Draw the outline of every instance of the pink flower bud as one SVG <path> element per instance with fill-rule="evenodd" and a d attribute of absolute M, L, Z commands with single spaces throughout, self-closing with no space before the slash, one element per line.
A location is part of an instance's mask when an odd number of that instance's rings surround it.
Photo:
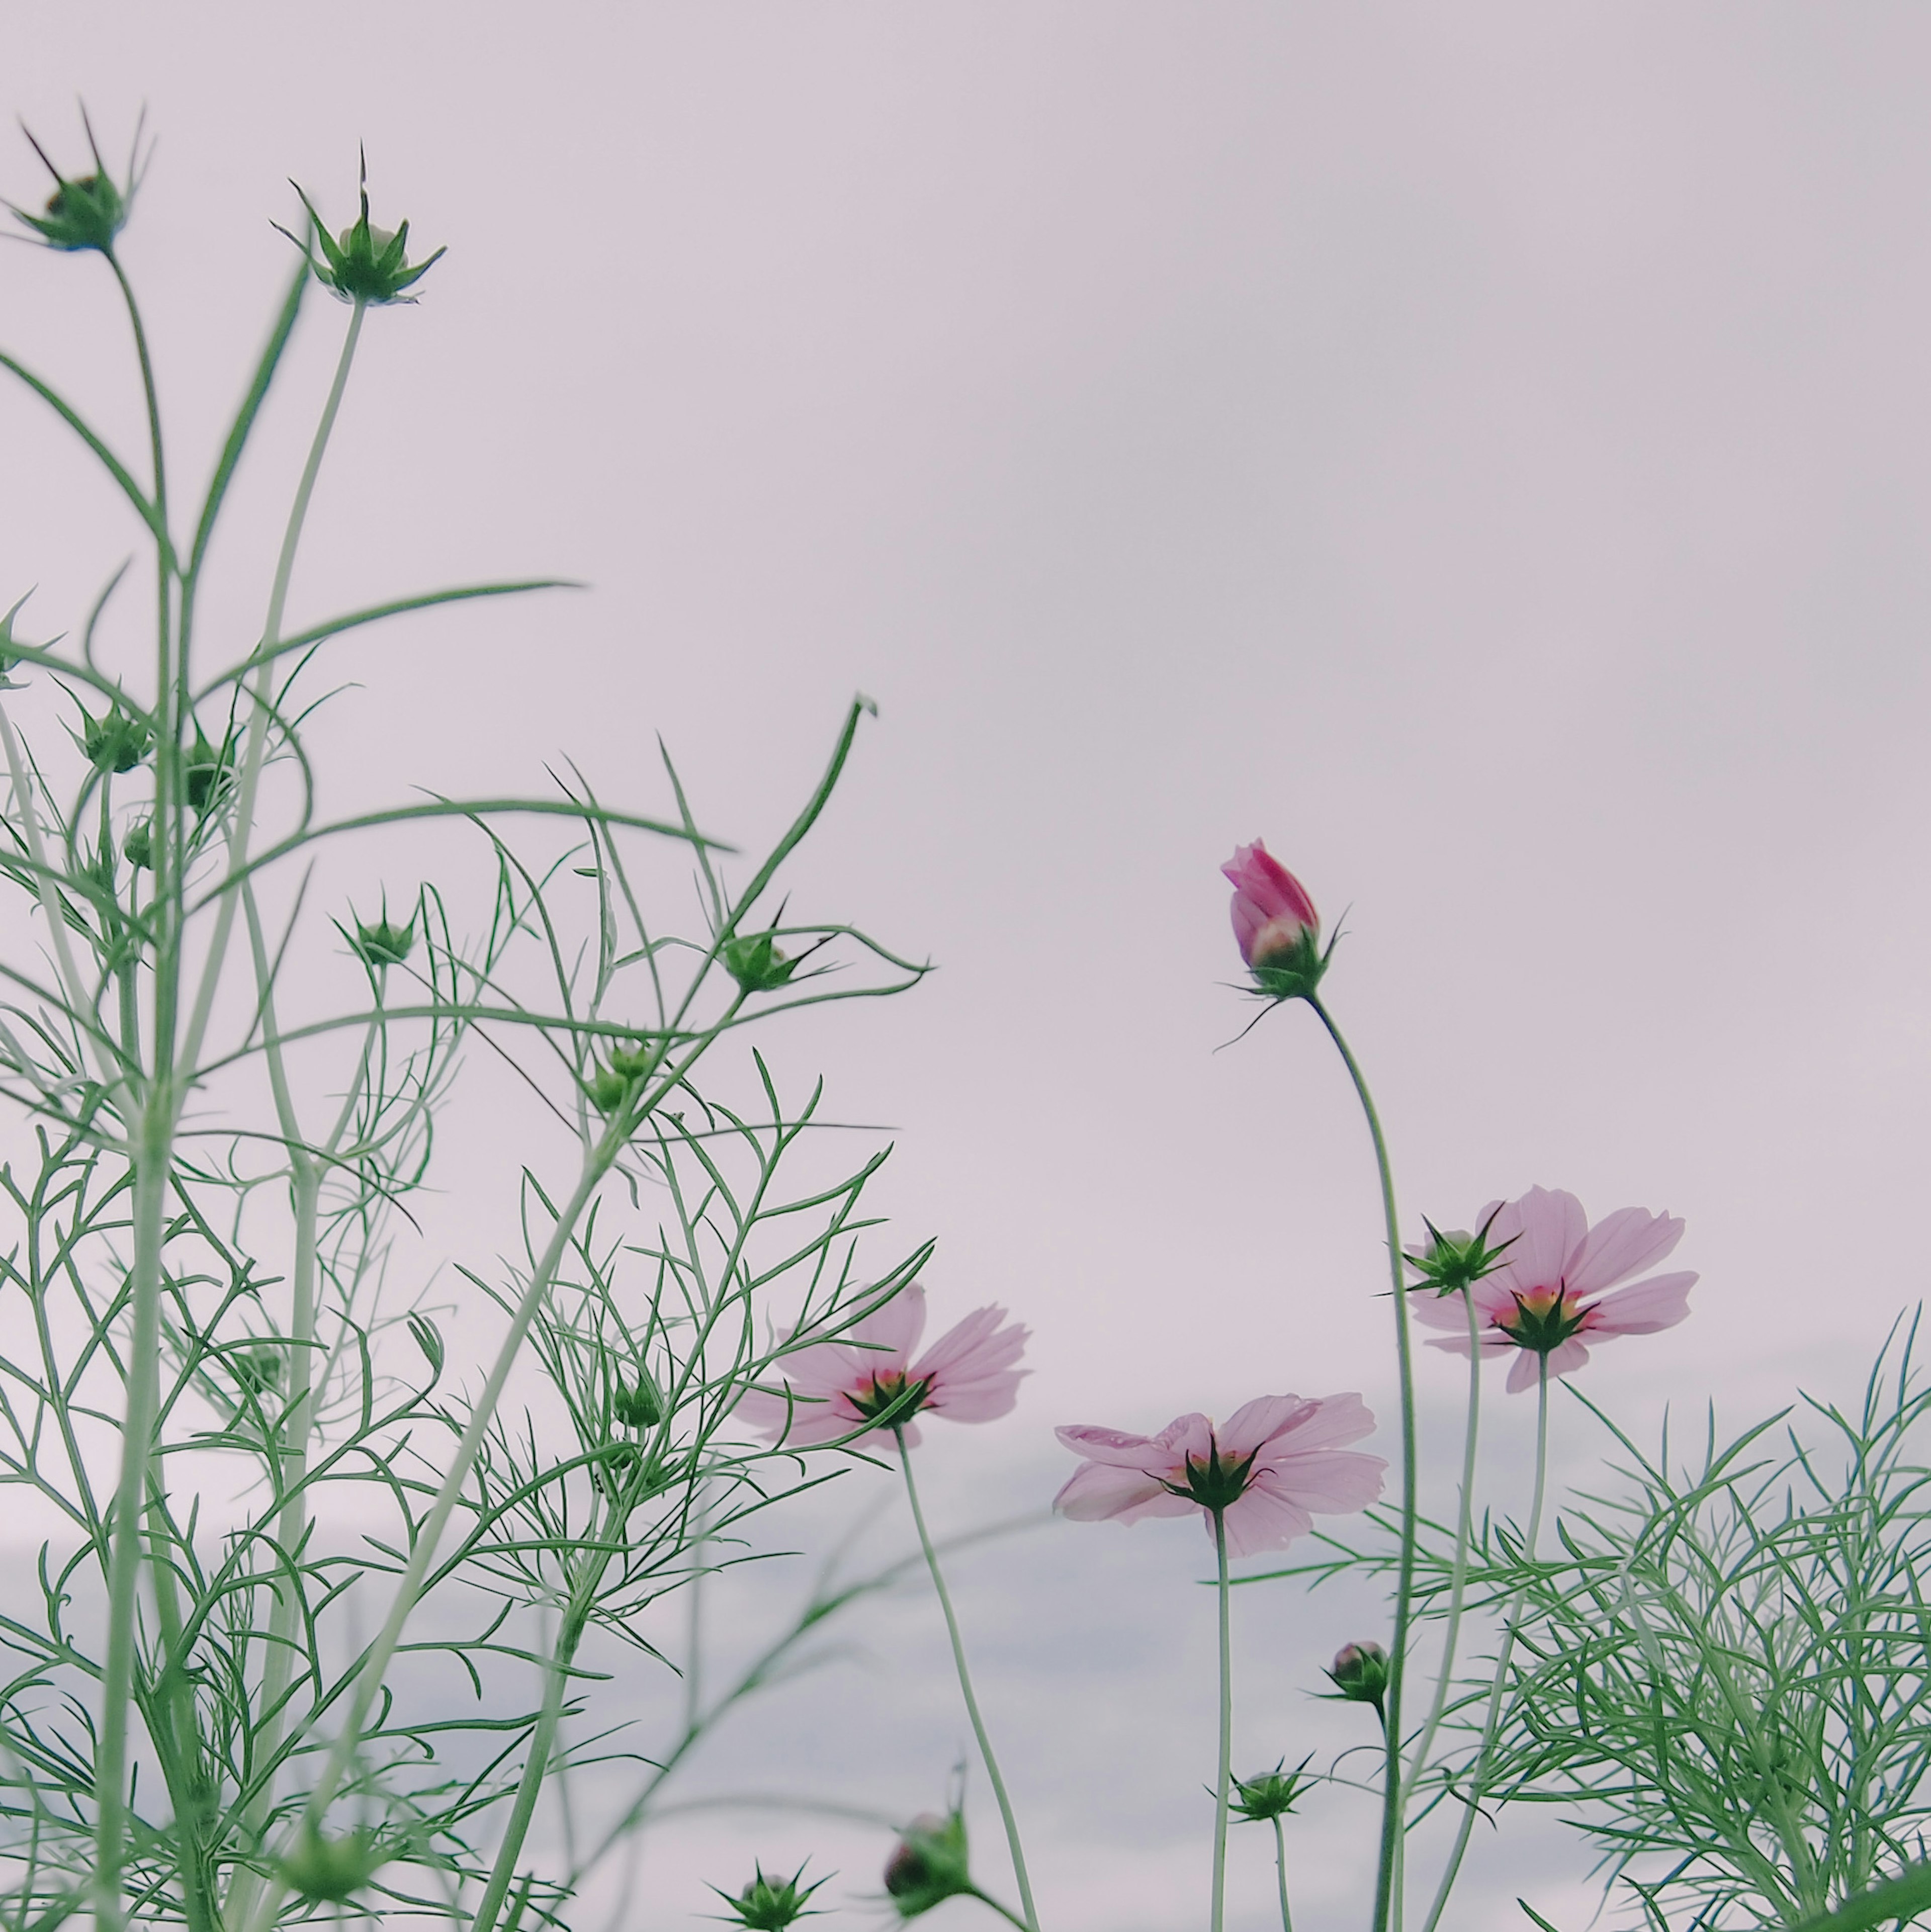
<path fill-rule="evenodd" d="M 1240 847 L 1221 870 L 1235 888 L 1231 908 L 1233 927 L 1244 961 L 1251 969 L 1282 963 L 1304 945 L 1310 949 L 1319 938 L 1319 917 L 1309 896 L 1297 880 L 1267 851 L 1263 842 L 1257 838 L 1251 845 Z"/>

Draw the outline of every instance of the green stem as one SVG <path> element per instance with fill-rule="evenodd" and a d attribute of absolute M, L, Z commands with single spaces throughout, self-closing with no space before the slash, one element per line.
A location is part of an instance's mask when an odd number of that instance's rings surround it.
<path fill-rule="evenodd" d="M 1231 1592 L 1224 1511 L 1216 1508 L 1210 1511 L 1216 1547 L 1218 1589 L 1219 1733 L 1210 1920 L 1211 1932 L 1223 1932 L 1225 1866 L 1231 1782 L 1232 1710 L 1230 1608 Z"/>
<path fill-rule="evenodd" d="M 1292 1932 L 1283 1826 L 1280 1816 L 1277 1814 L 1272 1820 L 1276 1840 L 1279 1896 L 1283 1932 Z"/>
<path fill-rule="evenodd" d="M 965 1895 L 973 1898 L 987 1906 L 1023 1932 L 1036 1932 L 1027 1920 L 1019 1916 L 997 1900 L 976 1886 L 969 1887 Z"/>
<path fill-rule="evenodd" d="M 916 1529 L 949 1634 L 956 1671 L 967 1712 L 1003 1823 L 1024 1915 L 1022 1922 L 1030 1932 L 1038 1932 L 1038 1919 L 1016 1819 L 975 1694 L 957 1618 L 922 1511 L 914 1478 L 910 1450 L 901 1426 L 894 1427 Z"/>
<path fill-rule="evenodd" d="M 1392 1289 L 1400 1396 L 1402 1478 L 1401 1544 L 1386 1696 L 1384 1790 L 1375 1897 L 1372 1923 L 1373 1932 L 1386 1932 L 1390 1922 L 1402 1823 L 1402 1778 L 1401 1706 L 1412 1603 L 1417 1540 L 1417 1437 L 1411 1340 L 1392 1168 L 1378 1114 L 1364 1076 L 1341 1032 L 1317 995 L 1305 996 L 1336 1046 L 1353 1082 L 1371 1135 L 1379 1178 Z"/>
<path fill-rule="evenodd" d="M 1480 1741 L 1457 1834 L 1423 1931 L 1435 1932 L 1459 1874 L 1479 1810 L 1500 1720 L 1509 1666 L 1528 1595 L 1527 1581 L 1519 1588 L 1512 1603 L 1492 1685 Z M 1548 1358 L 1546 1353 L 1538 1358 L 1538 1406 L 1534 1486 L 1522 1560 L 1525 1566 L 1535 1562 L 1546 1486 L 1549 1392 Z"/>
<path fill-rule="evenodd" d="M 1429 1753 L 1443 1719 L 1449 1695 L 1464 1607 L 1468 1558 L 1472 1532 L 1472 1504 L 1477 1456 L 1482 1360 L 1480 1317 L 1468 1286 L 1460 1290 L 1465 1307 L 1470 1346 L 1469 1384 L 1459 1502 L 1453 1562 L 1450 1605 L 1436 1688 L 1429 1714 L 1411 1760 L 1401 1804 L 1404 1819 L 1415 1786 L 1426 1770 Z"/>

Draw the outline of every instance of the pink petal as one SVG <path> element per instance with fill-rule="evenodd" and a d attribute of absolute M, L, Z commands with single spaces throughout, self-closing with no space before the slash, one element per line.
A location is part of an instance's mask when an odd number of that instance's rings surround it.
<path fill-rule="evenodd" d="M 885 1372 L 902 1365 L 917 1346 L 926 1322 L 926 1298 L 922 1285 L 912 1282 L 847 1331 L 849 1342 L 871 1345 L 857 1352 L 868 1360 L 868 1375 Z"/>
<path fill-rule="evenodd" d="M 1440 1295 L 1426 1288 L 1410 1295 L 1409 1306 L 1413 1318 L 1423 1326 L 1460 1334 L 1466 1352 L 1468 1318 L 1459 1293 Z M 1486 1323 L 1489 1318 L 1483 1312 L 1477 1300 L 1478 1323 Z"/>
<path fill-rule="evenodd" d="M 1356 1441 L 1374 1432 L 1375 1420 L 1357 1393 L 1348 1392 L 1310 1401 L 1271 1439 L 1261 1460 L 1267 1463 L 1278 1462 L 1282 1457 L 1337 1446 Z"/>
<path fill-rule="evenodd" d="M 1586 1214 L 1576 1196 L 1561 1190 L 1547 1190 L 1538 1186 L 1500 1209 L 1489 1235 L 1492 1246 L 1516 1237 L 1501 1267 L 1475 1286 L 1478 1302 L 1486 1309 L 1512 1310 L 1513 1293 L 1526 1295 L 1537 1288 L 1552 1288 L 1562 1280 L 1572 1256 L 1588 1234 Z"/>
<path fill-rule="evenodd" d="M 988 1306 L 970 1312 L 925 1351 L 911 1372 L 915 1380 L 957 1375 L 967 1377 L 979 1370 L 1009 1368 L 1023 1352 L 1029 1330 L 1019 1324 L 1002 1328 L 1006 1311 L 998 1306 Z"/>
<path fill-rule="evenodd" d="M 1352 1450 L 1322 1450 L 1283 1460 L 1256 1472 L 1253 1486 L 1292 1500 L 1310 1511 L 1326 1514 L 1350 1513 L 1366 1508 L 1382 1493 L 1386 1462 L 1383 1459 Z"/>
<path fill-rule="evenodd" d="M 1512 1394 L 1537 1387 L 1540 1373 L 1538 1357 L 1535 1351 L 1519 1348 L 1506 1383 L 1506 1391 Z"/>
<path fill-rule="evenodd" d="M 1016 1405 L 1018 1384 L 1030 1371 L 1006 1370 L 960 1384 L 946 1383 L 928 1394 L 926 1407 L 953 1421 L 969 1423 L 990 1420 L 1009 1413 Z"/>
<path fill-rule="evenodd" d="M 1573 1293 L 1585 1297 L 1597 1294 L 1660 1262 L 1676 1246 L 1685 1228 L 1682 1219 L 1654 1214 L 1638 1207 L 1618 1210 L 1591 1228 L 1569 1265 L 1566 1285 Z"/>
<path fill-rule="evenodd" d="M 1146 1436 L 1093 1425 L 1069 1425 L 1058 1427 L 1054 1432 L 1066 1448 L 1096 1463 L 1140 1471 L 1143 1474 L 1172 1469 L 1177 1460 L 1162 1438 Z"/>
<path fill-rule="evenodd" d="M 1240 1558 L 1263 1550 L 1284 1548 L 1296 1537 L 1306 1534 L 1314 1527 L 1308 1510 L 1291 1496 L 1282 1495 L 1258 1484 L 1250 1486 L 1223 1513 L 1229 1556 Z M 1207 1526 L 1212 1534 L 1211 1517 Z"/>
<path fill-rule="evenodd" d="M 1688 1291 L 1699 1277 L 1693 1271 L 1656 1276 L 1615 1291 L 1591 1305 L 1587 1312 L 1586 1334 L 1593 1340 L 1615 1336 L 1651 1334 L 1674 1325 L 1687 1318 Z"/>
<path fill-rule="evenodd" d="M 1264 842 L 1258 838 L 1249 846 L 1237 848 L 1234 858 L 1221 868 L 1240 896 L 1251 901 L 1264 920 L 1288 916 L 1310 928 L 1318 928 L 1318 916 L 1311 898 L 1297 879 L 1266 850 Z"/>
<path fill-rule="evenodd" d="M 1053 1508 L 1070 1520 L 1083 1522 L 1118 1519 L 1131 1522 L 1145 1516 L 1183 1514 L 1195 1506 L 1170 1492 L 1157 1480 L 1136 1471 L 1090 1462 L 1076 1471 L 1054 1498 Z"/>
<path fill-rule="evenodd" d="M 1292 1394 L 1259 1397 L 1244 1405 L 1213 1432 L 1223 1460 L 1237 1460 L 1255 1453 L 1273 1437 L 1294 1426 L 1305 1411 L 1311 1414 L 1317 1406 Z"/>

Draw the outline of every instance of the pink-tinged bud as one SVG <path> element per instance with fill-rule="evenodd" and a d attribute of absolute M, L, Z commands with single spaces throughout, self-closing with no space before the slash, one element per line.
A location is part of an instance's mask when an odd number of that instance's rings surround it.
<path fill-rule="evenodd" d="M 1243 960 L 1255 975 L 1258 991 L 1276 1000 L 1311 994 L 1327 963 L 1320 949 L 1320 918 L 1308 893 L 1294 875 L 1267 852 L 1264 842 L 1257 838 L 1252 844 L 1240 847 L 1221 870 L 1235 888 L 1230 908 L 1234 932 Z"/>

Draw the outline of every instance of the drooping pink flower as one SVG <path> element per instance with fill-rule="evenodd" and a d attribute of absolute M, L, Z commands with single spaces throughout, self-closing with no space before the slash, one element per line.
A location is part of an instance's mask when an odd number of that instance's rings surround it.
<path fill-rule="evenodd" d="M 929 1412 L 966 1423 L 992 1420 L 1013 1409 L 1018 1382 L 1028 1371 L 1015 1369 L 1030 1332 L 1023 1324 L 1005 1325 L 1005 1309 L 991 1305 L 970 1312 L 914 1360 L 927 1318 L 925 1290 L 915 1282 L 856 1324 L 844 1338 L 809 1346 L 781 1359 L 776 1372 L 792 1392 L 790 1401 L 774 1390 L 754 1389 L 740 1400 L 737 1413 L 772 1442 L 803 1448 L 847 1438 L 883 1414 L 901 1427 L 907 1444 L 916 1446 L 920 1438 L 913 1414 Z"/>
<path fill-rule="evenodd" d="M 1318 943 L 1320 919 L 1310 898 L 1297 879 L 1268 853 L 1258 838 L 1252 844 L 1237 847 L 1233 858 L 1220 869 L 1235 888 L 1231 908 L 1233 927 L 1243 961 L 1251 969 L 1289 963 L 1297 950 L 1311 952 Z"/>
<path fill-rule="evenodd" d="M 1059 1428 L 1061 1442 L 1087 1460 L 1055 1498 L 1054 1508 L 1075 1521 L 1116 1520 L 1129 1525 L 1144 1517 L 1180 1516 L 1199 1510 L 1210 1535 L 1216 1510 L 1223 1516 L 1230 1554 L 1238 1556 L 1282 1546 L 1312 1529 L 1313 1514 L 1348 1513 L 1364 1508 L 1381 1492 L 1383 1459 L 1341 1448 L 1370 1433 L 1375 1424 L 1358 1394 L 1350 1393 L 1312 1400 L 1288 1395 L 1263 1396 L 1246 1404 L 1218 1428 L 1203 1414 L 1183 1414 L 1153 1437 L 1084 1424 Z"/>
<path fill-rule="evenodd" d="M 1633 1207 L 1618 1210 L 1592 1227 L 1576 1196 L 1536 1186 L 1514 1202 L 1490 1204 L 1482 1213 L 1490 1250 L 1511 1242 L 1501 1264 L 1471 1286 L 1483 1354 L 1517 1352 L 1506 1387 L 1513 1393 L 1534 1386 L 1539 1378 L 1538 1357 L 1546 1355 L 1551 1377 L 1569 1374 L 1587 1364 L 1590 1345 L 1623 1336 L 1656 1333 L 1687 1318 L 1688 1291 L 1699 1278 L 1695 1272 L 1676 1272 L 1630 1280 L 1672 1252 L 1684 1230 L 1682 1220 Z M 1417 1321 L 1450 1332 L 1431 1340 L 1429 1346 L 1468 1355 L 1467 1315 L 1459 1295 L 1415 1299 L 1412 1305 Z"/>

